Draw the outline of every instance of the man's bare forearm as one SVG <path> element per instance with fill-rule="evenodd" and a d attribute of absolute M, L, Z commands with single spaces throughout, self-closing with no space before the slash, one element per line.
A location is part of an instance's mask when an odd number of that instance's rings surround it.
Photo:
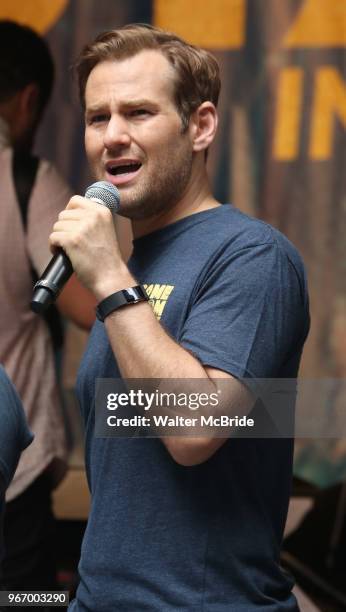
<path fill-rule="evenodd" d="M 105 321 L 106 330 L 122 376 L 126 378 L 208 378 L 203 366 L 191 354 L 169 337 L 161 325 L 156 319 L 149 304 L 143 302 L 121 308 L 109 315 Z"/>

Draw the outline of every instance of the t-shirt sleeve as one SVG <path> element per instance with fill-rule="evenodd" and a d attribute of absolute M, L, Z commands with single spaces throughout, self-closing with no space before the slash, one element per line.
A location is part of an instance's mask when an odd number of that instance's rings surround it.
<path fill-rule="evenodd" d="M 70 189 L 52 164 L 45 160 L 41 160 L 35 182 L 30 199 L 28 211 L 27 242 L 29 254 L 36 273 L 40 276 L 49 262 L 52 256 L 49 248 L 49 244 L 48 240 L 54 224 L 57 220 L 59 214 L 66 206 L 72 194 Z"/>
<path fill-rule="evenodd" d="M 223 370 L 236 377 L 269 378 L 277 376 L 283 363 L 297 351 L 298 344 L 304 342 L 302 338 L 305 314 L 301 283 L 296 269 L 280 246 L 274 241 L 243 248 L 233 253 L 227 247 L 206 272 L 198 287 L 181 335 L 180 343 L 197 357 L 201 363 Z"/>
<path fill-rule="evenodd" d="M 0 403 L 1 407 L 0 414 L 0 471 L 7 488 L 15 472 L 21 453 L 33 440 L 33 436 L 28 427 L 21 401 L 14 386 L 8 377 L 2 366 L 0 366 Z"/>

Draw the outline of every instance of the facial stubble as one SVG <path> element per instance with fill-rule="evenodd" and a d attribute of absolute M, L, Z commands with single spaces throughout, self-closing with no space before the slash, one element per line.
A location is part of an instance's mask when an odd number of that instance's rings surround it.
<path fill-rule="evenodd" d="M 170 151 L 166 151 L 165 156 L 161 155 L 155 173 L 149 172 L 141 184 L 141 179 L 138 185 L 128 189 L 120 189 L 121 201 L 119 212 L 120 215 L 134 220 L 144 219 L 157 216 L 161 213 L 172 209 L 182 198 L 191 178 L 192 169 L 193 153 L 190 146 L 186 145 L 178 153 L 175 149 L 173 156 Z"/>

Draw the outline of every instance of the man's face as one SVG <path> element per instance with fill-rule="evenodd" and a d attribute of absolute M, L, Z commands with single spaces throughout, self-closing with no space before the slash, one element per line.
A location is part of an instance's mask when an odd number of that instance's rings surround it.
<path fill-rule="evenodd" d="M 121 197 L 121 214 L 133 219 L 147 218 L 173 207 L 180 200 L 187 188 L 191 175 L 193 153 L 189 130 L 182 134 L 182 123 L 173 100 L 173 69 L 160 51 L 144 50 L 131 58 L 101 62 L 94 67 L 88 78 L 85 91 L 86 113 L 85 146 L 90 165 L 97 179 L 109 181 L 119 189 Z"/>

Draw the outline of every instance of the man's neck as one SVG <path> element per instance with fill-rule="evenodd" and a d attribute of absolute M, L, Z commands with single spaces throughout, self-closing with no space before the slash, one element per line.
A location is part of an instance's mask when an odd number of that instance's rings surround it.
<path fill-rule="evenodd" d="M 132 220 L 132 229 L 134 238 L 138 238 L 169 225 L 177 221 L 194 214 L 220 206 L 220 204 L 212 195 L 206 174 L 198 181 L 193 181 L 181 199 L 172 207 L 152 217 L 138 220 Z"/>

